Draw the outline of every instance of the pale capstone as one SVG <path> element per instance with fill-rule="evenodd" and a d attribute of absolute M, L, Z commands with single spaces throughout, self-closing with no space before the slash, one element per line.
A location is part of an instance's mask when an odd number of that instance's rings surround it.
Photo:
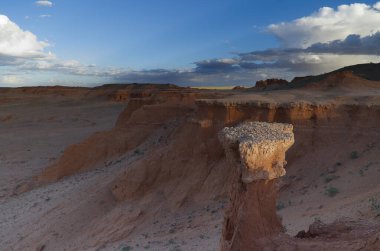
<path fill-rule="evenodd" d="M 225 127 L 219 134 L 219 138 L 225 148 L 227 156 L 231 161 L 238 162 L 241 169 L 243 182 L 249 183 L 255 180 L 271 180 L 283 176 L 286 172 L 284 168 L 286 163 L 285 158 L 285 153 L 294 143 L 293 125 L 289 124 L 260 122 L 244 122 L 235 127 Z"/>

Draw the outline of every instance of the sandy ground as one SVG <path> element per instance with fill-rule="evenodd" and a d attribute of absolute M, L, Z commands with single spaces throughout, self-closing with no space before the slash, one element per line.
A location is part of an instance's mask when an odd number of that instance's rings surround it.
<path fill-rule="evenodd" d="M 364 132 L 360 129 L 344 134 L 344 128 L 336 128 L 336 138 L 332 137 L 330 131 L 330 142 L 323 143 L 324 147 L 317 147 L 312 151 L 305 153 L 293 163 L 289 164 L 287 175 L 282 179 L 284 186 L 278 201 L 278 212 L 282 217 L 283 223 L 289 234 L 294 235 L 301 230 L 307 230 L 309 225 L 316 220 L 326 223 L 330 223 L 340 218 L 361 219 L 379 222 L 380 206 L 380 189 L 378 182 L 380 175 L 380 161 L 379 157 L 380 147 L 380 132 L 379 128 Z"/>
<path fill-rule="evenodd" d="M 71 144 L 80 142 L 96 131 L 101 131 L 113 127 L 118 115 L 125 106 L 125 104 L 104 102 L 83 102 L 66 98 L 30 97 L 26 97 L 15 102 L 1 105 L 0 112 L 0 118 L 8 118 L 0 121 L 0 201 L 12 194 L 15 187 L 39 172 L 50 163 L 60 156 L 64 149 Z"/>

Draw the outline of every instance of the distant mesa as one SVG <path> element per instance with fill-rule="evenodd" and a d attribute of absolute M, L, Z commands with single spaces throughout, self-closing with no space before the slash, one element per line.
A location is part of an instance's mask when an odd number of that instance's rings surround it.
<path fill-rule="evenodd" d="M 288 87 L 290 83 L 286 80 L 282 79 L 273 78 L 271 79 L 261 80 L 257 81 L 254 87 L 250 87 L 236 86 L 232 89 L 235 90 L 259 90 L 270 90 L 283 89 L 284 87 Z"/>
<path fill-rule="evenodd" d="M 289 85 L 290 83 L 286 80 L 282 79 L 272 78 L 273 79 L 261 80 L 256 82 L 256 86 L 255 87 L 259 89 L 272 89 Z"/>

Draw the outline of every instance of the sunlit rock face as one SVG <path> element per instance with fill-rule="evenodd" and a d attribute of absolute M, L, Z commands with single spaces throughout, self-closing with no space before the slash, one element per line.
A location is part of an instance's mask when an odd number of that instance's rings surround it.
<path fill-rule="evenodd" d="M 246 122 L 234 127 L 226 127 L 219 134 L 219 138 L 223 145 L 227 156 L 233 169 L 233 174 L 231 177 L 231 187 L 229 197 L 229 205 L 225 215 L 223 231 L 221 241 L 221 250 L 224 251 L 260 250 L 271 237 L 282 232 L 283 228 L 280 221 L 277 216 L 275 207 L 278 194 L 277 178 L 285 175 L 285 152 L 293 145 L 294 141 L 293 126 L 288 124 L 257 122 Z"/>
<path fill-rule="evenodd" d="M 242 182 L 249 183 L 256 180 L 271 180 L 283 176 L 286 172 L 284 168 L 286 163 L 285 158 L 285 153 L 294 143 L 293 126 L 289 124 L 258 122 L 246 122 L 234 127 L 226 127 L 220 132 L 219 137 L 226 150 L 227 155 L 233 162 L 238 162 L 242 173 Z"/>

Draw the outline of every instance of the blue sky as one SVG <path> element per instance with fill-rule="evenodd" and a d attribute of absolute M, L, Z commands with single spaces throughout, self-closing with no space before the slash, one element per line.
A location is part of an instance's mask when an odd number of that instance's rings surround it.
<path fill-rule="evenodd" d="M 359 63 L 376 61 L 379 53 L 361 48 L 365 41 L 377 41 L 378 37 L 376 33 L 380 22 L 380 12 L 376 1 L 317 1 L 286 1 L 216 0 L 204 1 L 153 0 L 139 1 L 117 0 L 57 0 L 45 1 L 25 0 L 21 1 L 4 0 L 0 1 L 0 13 L 10 21 L 0 24 L 0 56 L 0 86 L 40 85 L 93 85 L 114 82 L 169 82 L 185 85 L 249 85 L 260 79 L 268 77 L 283 77 L 289 79 L 297 75 L 319 73 L 353 63 Z M 358 39 L 355 50 L 337 52 L 330 48 L 333 41 L 341 47 L 351 41 L 346 39 L 351 35 Z M 307 49 L 318 43 L 322 43 L 328 52 Z M 31 44 L 25 49 L 11 49 L 19 43 L 18 48 L 24 48 L 25 44 Z M 13 41 L 14 33 L 19 35 L 19 40 Z M 31 33 L 34 37 L 26 36 L 25 32 Z M 367 27 L 363 30 L 360 25 Z"/>

